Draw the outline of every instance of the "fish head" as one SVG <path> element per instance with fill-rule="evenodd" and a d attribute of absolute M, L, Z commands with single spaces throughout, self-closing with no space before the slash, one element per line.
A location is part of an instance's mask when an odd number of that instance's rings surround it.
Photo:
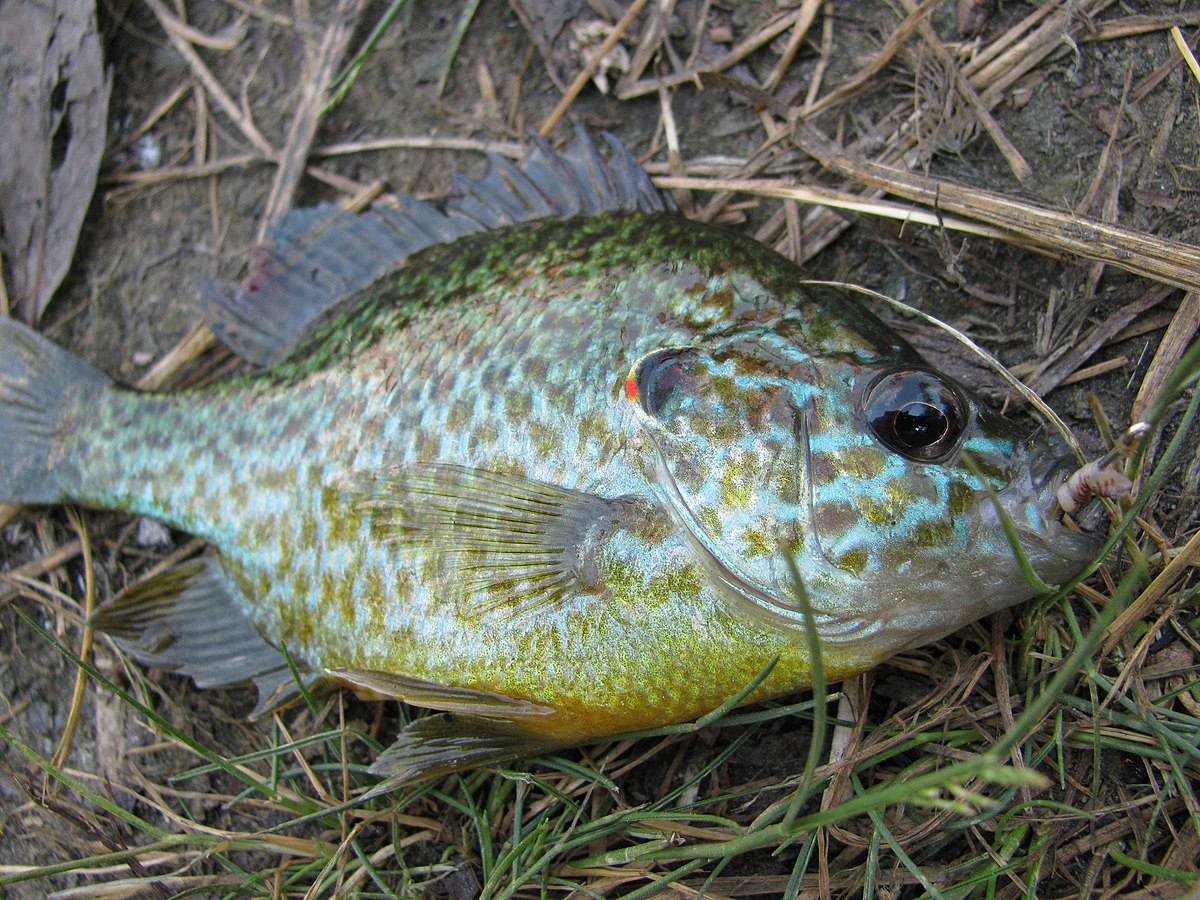
<path fill-rule="evenodd" d="M 659 348 L 636 361 L 624 386 L 653 449 L 653 479 L 661 500 L 720 590 L 751 616 L 799 632 L 810 614 L 824 640 L 852 647 L 855 659 L 871 663 L 901 649 L 937 639 L 980 617 L 1038 594 L 1037 580 L 1022 574 L 1029 569 L 1051 586 L 1070 579 L 1092 558 L 1099 541 L 1064 526 L 1054 493 L 1074 464 L 1053 454 L 1044 438 L 1023 439 L 1017 429 L 876 322 L 863 342 L 861 327 L 842 345 L 814 350 L 810 336 L 794 340 L 782 323 L 755 324 L 701 345 Z"/>

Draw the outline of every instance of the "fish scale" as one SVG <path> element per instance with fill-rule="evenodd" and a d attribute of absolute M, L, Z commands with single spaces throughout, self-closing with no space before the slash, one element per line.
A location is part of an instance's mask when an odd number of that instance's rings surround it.
<path fill-rule="evenodd" d="M 414 721 L 374 767 L 395 781 L 704 715 L 768 672 L 749 699 L 783 695 L 811 682 L 806 620 L 819 632 L 828 677 L 843 677 L 1034 593 L 998 525 L 1004 508 L 1041 578 L 1069 578 L 1095 545 L 1058 525 L 1039 446 L 1014 440 L 1012 428 L 931 367 L 860 305 L 851 290 L 807 282 L 793 264 L 751 240 L 676 217 L 618 144 L 604 164 L 584 136 L 561 157 L 541 143 L 520 171 L 503 162 L 445 213 L 411 200 L 345 223 L 305 210 L 276 230 L 276 244 L 241 285 L 208 288 L 217 332 L 265 369 L 217 385 L 170 395 L 127 391 L 20 326 L 0 322 L 0 346 L 15 351 L 0 366 L 0 423 L 17 427 L 16 451 L 0 451 L 0 498 L 41 502 L 63 499 L 155 517 L 207 539 L 215 554 L 117 595 L 93 620 L 140 658 L 214 684 L 255 676 L 262 711 L 295 691 L 282 649 L 310 682 L 330 681 L 454 714 Z M 204 633 L 205 621 L 221 621 L 218 640 Z M 42 395 L 23 388 L 38 371 Z"/>

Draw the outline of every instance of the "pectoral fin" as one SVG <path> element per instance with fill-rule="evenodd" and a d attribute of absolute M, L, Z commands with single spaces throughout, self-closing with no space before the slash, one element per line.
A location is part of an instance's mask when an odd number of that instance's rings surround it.
<path fill-rule="evenodd" d="M 639 504 L 626 498 L 610 499 L 519 476 L 452 465 L 429 464 L 407 466 L 354 477 L 348 488 L 351 501 L 370 516 L 376 531 L 383 540 L 416 546 L 437 557 L 443 571 L 457 573 L 453 584 L 471 598 L 473 610 L 481 616 L 498 611 L 518 615 L 543 610 L 582 594 L 601 594 L 604 588 L 595 559 L 605 540 L 623 525 Z"/>
<path fill-rule="evenodd" d="M 110 635 L 125 652 L 145 665 L 160 667 L 191 677 L 198 687 L 206 688 L 253 680 L 260 699 L 251 717 L 258 717 L 294 699 L 300 692 L 284 654 L 263 639 L 243 610 L 247 608 L 236 587 L 213 557 L 208 557 L 180 565 L 128 587 L 92 615 L 91 626 Z M 319 677 L 306 674 L 306 682 L 313 685 Z"/>

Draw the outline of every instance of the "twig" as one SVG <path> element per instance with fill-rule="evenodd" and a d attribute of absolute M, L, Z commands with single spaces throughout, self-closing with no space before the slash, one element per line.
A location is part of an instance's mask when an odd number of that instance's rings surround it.
<path fill-rule="evenodd" d="M 1101 648 L 1101 656 L 1107 656 L 1131 628 L 1149 614 L 1155 603 L 1164 597 L 1178 579 L 1200 556 L 1200 533 L 1198 531 L 1146 588 L 1139 597 L 1127 606 L 1114 621 Z"/>
<path fill-rule="evenodd" d="M 192 88 L 195 107 L 193 133 L 193 159 L 195 165 L 203 165 L 208 157 L 208 137 L 210 124 L 207 99 L 204 91 L 198 84 Z"/>
<path fill-rule="evenodd" d="M 1056 11 L 1052 5 L 1048 4 L 1036 8 L 1022 20 L 980 50 L 964 67 L 964 74 L 971 78 L 983 67 L 989 66 L 1003 55 L 1010 53 L 1012 47 L 1022 41 L 1046 18 Z M 1001 64 L 1001 69 L 1007 64 Z"/>
<path fill-rule="evenodd" d="M 1005 52 L 986 65 L 976 68 L 977 62 L 964 67 L 964 72 L 990 109 L 994 107 L 1012 84 L 1039 65 L 1050 55 L 1062 49 L 1065 40 L 1070 38 L 1072 23 L 1095 16 L 1116 0 L 1092 0 L 1092 2 L 1064 3 L 1038 27 L 1022 40 L 1016 42 Z"/>
<path fill-rule="evenodd" d="M 1084 214 L 1090 210 L 1103 184 L 1104 179 L 1109 167 L 1109 160 L 1119 132 L 1121 123 L 1125 115 L 1132 77 L 1132 68 L 1126 71 L 1125 80 L 1118 109 L 1114 115 L 1108 140 L 1097 164 L 1097 171 L 1083 198 L 1076 207 L 1076 212 Z"/>
<path fill-rule="evenodd" d="M 186 79 L 150 112 L 139 126 L 135 129 L 122 141 L 114 147 L 112 151 L 120 151 L 130 146 L 139 138 L 150 130 L 166 113 L 170 111 L 187 92 L 191 86 L 190 80 Z"/>
<path fill-rule="evenodd" d="M 961 68 L 987 108 L 993 108 L 1004 97 L 1002 92 L 983 91 L 991 79 L 1006 78 L 1014 66 L 1020 66 L 1022 73 L 1028 71 L 1062 46 L 1062 36 L 1068 33 L 1075 16 L 1086 20 L 1111 4 L 1113 0 L 1084 0 L 1066 10 L 1049 6 L 1038 9 L 982 50 L 976 59 Z M 829 213 L 808 219 L 804 240 L 804 258 L 811 258 L 835 240 L 850 225 L 845 219 Z M 822 100 L 808 101 L 799 114 L 805 116 L 837 99 L 838 92 L 857 90 L 856 83 L 887 63 L 902 46 L 906 36 L 893 34 L 877 58 L 853 80 Z M 912 146 L 912 139 L 902 135 L 903 124 L 889 134 L 880 136 L 886 143 L 885 161 L 898 164 Z M 725 84 L 772 109 L 780 104 L 772 96 L 750 88 L 718 72 L 707 78 Z M 902 24 L 914 28 L 920 19 L 910 14 Z M 902 111 L 896 111 L 890 118 L 902 116 Z M 866 192 L 865 197 L 871 197 L 877 190 Z"/>
<path fill-rule="evenodd" d="M 524 145 L 516 142 L 433 136 L 397 136 L 364 141 L 344 142 L 315 147 L 310 154 L 315 157 L 325 158 L 396 149 L 442 150 L 458 152 L 467 151 L 496 154 L 516 159 L 520 158 L 525 151 Z M 119 172 L 105 178 L 103 183 L 148 186 L 174 180 L 204 178 L 231 170 L 271 162 L 270 158 L 252 153 L 234 155 L 200 165 L 180 166 L 140 172 Z"/>
<path fill-rule="evenodd" d="M 1183 92 L 1184 74 L 1177 67 L 1168 76 L 1171 80 L 1165 93 L 1166 107 L 1160 111 L 1158 126 L 1154 134 L 1154 138 L 1141 160 L 1137 178 L 1137 187 L 1147 189 L 1154 181 L 1155 172 L 1166 154 L 1181 105 Z"/>
<path fill-rule="evenodd" d="M 481 0 L 467 0 L 459 13 L 458 18 L 435 90 L 435 94 L 439 99 L 444 95 L 445 89 L 462 43 L 479 7 Z M 371 41 L 366 45 L 371 47 Z"/>
<path fill-rule="evenodd" d="M 264 240 L 268 224 L 279 219 L 291 206 L 291 201 L 307 160 L 328 90 L 367 1 L 365 0 L 339 0 L 319 44 L 307 48 L 299 98 L 259 229 L 258 240 Z"/>
<path fill-rule="evenodd" d="M 540 128 L 539 132 L 543 137 L 547 137 L 578 95 L 595 74 L 604 58 L 621 37 L 649 0 L 634 0 L 634 2 L 614 27 L 612 31 L 599 46 L 591 60 L 576 77 L 558 104 Z"/>
<path fill-rule="evenodd" d="M 1155 90 L 1162 81 L 1181 64 L 1182 57 L 1172 53 L 1167 60 L 1137 82 L 1134 87 L 1131 94 L 1133 100 L 1139 103 Z M 1200 38 L 1200 29 L 1196 30 L 1193 34 L 1189 44 L 1195 46 Z"/>
<path fill-rule="evenodd" d="M 1184 297 L 1161 340 L 1154 357 L 1140 386 L 1132 407 L 1131 421 L 1140 421 L 1150 405 L 1158 395 L 1163 385 L 1191 343 L 1200 326 L 1200 294 L 1188 293 Z"/>
<path fill-rule="evenodd" d="M 284 29 L 292 29 L 295 24 L 293 18 L 269 10 L 259 3 L 252 3 L 245 0 L 222 0 L 222 2 L 239 10 L 250 16 L 278 26 Z"/>
<path fill-rule="evenodd" d="M 89 621 L 96 604 L 96 587 L 90 535 L 85 522 L 76 510 L 69 510 L 69 517 L 78 536 L 84 567 L 84 621 L 78 654 L 81 660 L 89 660 L 95 637 Z M 87 673 L 81 667 L 76 669 L 75 683 L 66 723 L 52 757 L 52 763 L 57 766 L 63 766 L 69 756 L 82 712 L 85 693 L 89 680 Z M 43 792 L 48 791 L 49 781 L 47 777 Z"/>
<path fill-rule="evenodd" d="M 793 60 L 825 0 L 805 0 L 799 11 L 799 15 L 796 19 L 791 31 L 788 42 L 775 67 L 762 87 L 768 92 L 772 92 L 776 89 Z"/>
<path fill-rule="evenodd" d="M 378 180 L 369 184 L 364 184 L 326 169 L 314 164 L 310 164 L 305 167 L 305 172 L 308 176 L 328 185 L 339 192 L 350 196 L 354 196 L 374 190 L 374 186 L 382 183 Z M 382 187 L 375 191 L 377 196 L 383 193 Z"/>
<path fill-rule="evenodd" d="M 687 68 L 669 75 L 641 80 L 623 90 L 619 85 L 615 92 L 618 99 L 626 100 L 656 91 L 663 87 L 670 87 L 696 80 L 699 76 L 723 71 L 735 65 L 789 29 L 800 19 L 804 8 L 787 14 L 764 26 L 749 38 L 737 45 L 716 61 Z M 932 3 L 941 0 L 927 0 Z"/>
<path fill-rule="evenodd" d="M 178 371 L 199 357 L 213 344 L 215 337 L 206 324 L 195 325 L 165 356 L 160 359 L 137 381 L 136 386 L 143 390 L 158 390 Z"/>
<path fill-rule="evenodd" d="M 21 578 L 36 578 L 56 569 L 80 554 L 82 547 L 81 541 L 77 539 L 59 547 L 51 553 L 33 560 L 12 570 L 0 574 L 0 581 L 6 581 L 10 583 L 0 585 L 0 602 L 5 602 L 20 591 L 20 587 L 16 586 L 10 579 Z M 4 524 L 22 508 L 12 504 L 0 504 L 0 525 Z"/>
<path fill-rule="evenodd" d="M 313 155 L 323 157 L 350 155 L 356 153 L 398 149 L 468 151 L 491 153 L 516 159 L 525 153 L 525 144 L 507 141 L 491 141 L 469 138 L 418 135 L 387 137 L 370 140 L 338 143 L 320 146 L 314 149 Z"/>
<path fill-rule="evenodd" d="M 1060 387 L 1084 381 L 1128 366 L 1129 360 L 1124 355 L 1116 358 L 1098 363 L 1087 367 L 1081 368 L 1065 378 L 1060 382 Z"/>
<path fill-rule="evenodd" d="M 827 9 L 823 22 L 820 54 L 813 72 L 810 78 L 805 97 L 804 103 L 806 108 L 814 103 L 823 83 L 824 76 L 829 64 L 833 43 L 833 27 L 834 17 L 831 11 Z"/>
<path fill-rule="evenodd" d="M 10 316 L 11 312 L 11 306 L 5 277 L 4 276 L 3 253 L 0 251 L 0 317 L 6 318 Z"/>
<path fill-rule="evenodd" d="M 851 79 L 820 99 L 804 107 L 801 114 L 808 117 L 852 95 L 886 66 L 901 49 L 928 14 L 941 3 L 941 0 L 925 0 L 919 6 L 912 10 L 898 26 L 875 57 Z"/>
<path fill-rule="evenodd" d="M 288 209 L 309 152 L 326 93 L 366 0 L 340 0 L 320 43 L 306 58 L 306 75 L 300 97 L 259 231 L 259 240 L 263 240 L 267 224 L 281 216 Z M 201 324 L 194 327 L 138 381 L 141 389 L 158 389 L 184 366 L 196 359 L 214 343 L 215 338 L 207 325 Z M 249 116 L 243 116 L 188 45 L 167 28 L 169 36 L 190 64 L 195 59 L 194 70 L 219 104 L 239 125 L 248 136 L 258 134 Z M 145 0 L 165 24 L 170 15 L 158 0 Z M 259 134 L 262 145 L 260 149 L 268 159 L 276 159 L 276 154 Z M 208 167 L 190 167 L 194 172 Z M 210 86 L 203 73 L 214 83 Z"/>
<path fill-rule="evenodd" d="M 677 0 L 669 0 L 665 3 L 659 3 L 652 11 L 647 28 L 643 29 L 638 45 L 631 56 L 629 68 L 616 83 L 618 93 L 626 88 L 640 77 L 664 38 L 665 23 L 673 13 Z M 697 29 L 698 35 L 703 29 L 703 20 L 701 20 Z"/>
<path fill-rule="evenodd" d="M 964 75 L 961 68 L 925 18 L 918 20 L 917 26 L 925 43 L 937 57 L 953 79 L 954 87 L 971 108 L 977 119 L 1005 159 L 1014 175 L 1021 182 L 1025 182 L 1032 174 L 1032 169 L 991 114 L 989 109 Z M 912 0 L 905 0 L 905 6 L 913 13 L 917 12 Z"/>
<path fill-rule="evenodd" d="M 1192 291 L 1200 291 L 1200 248 L 1084 217 L 1042 208 L 1010 197 L 904 171 L 852 157 L 811 126 L 799 124 L 794 138 L 797 144 L 828 167 L 879 189 L 954 214 L 962 215 L 1012 233 L 1029 242 L 1052 249 L 1112 264 L 1122 269 Z"/>
<path fill-rule="evenodd" d="M 251 118 L 240 109 L 182 34 L 184 26 L 159 0 L 143 0 L 158 19 L 171 43 L 184 59 L 197 79 L 202 83 L 219 107 L 238 127 L 241 132 L 262 155 L 270 159 L 275 158 L 275 150 L 257 128 Z"/>
<path fill-rule="evenodd" d="M 1200 82 L 1200 65 L 1184 37 L 1178 25 L 1172 25 L 1170 29 L 1170 35 L 1175 45 L 1197 82 Z"/>
<path fill-rule="evenodd" d="M 656 186 L 668 190 L 694 190 L 735 192 L 805 203 L 942 228 L 996 239 L 1012 241 L 1013 236 L 1011 232 L 967 220 L 914 208 L 910 205 L 881 200 L 867 200 L 859 196 L 836 190 L 810 186 L 793 185 L 776 179 L 737 179 L 659 176 L 652 179 Z"/>
<path fill-rule="evenodd" d="M 1031 389 L 1043 396 L 1058 386 L 1094 354 L 1105 345 L 1128 324 L 1166 299 L 1172 292 L 1172 288 L 1164 285 L 1156 285 L 1136 301 L 1126 304 L 1094 328 L 1048 369 L 1027 381 Z"/>
<path fill-rule="evenodd" d="M 179 36 L 190 44 L 210 50 L 221 52 L 226 52 L 236 49 L 246 38 L 246 15 L 242 15 L 216 35 L 211 35 L 193 27 L 180 19 L 176 19 L 170 26 Z"/>
<path fill-rule="evenodd" d="M 1120 192 L 1124 181 L 1124 158 L 1119 145 L 1115 149 L 1112 165 L 1112 173 L 1104 187 L 1105 192 L 1100 211 L 1100 219 L 1109 224 L 1115 224 L 1119 215 Z M 1090 301 L 1095 295 L 1107 263 L 1102 261 L 1095 261 L 1089 267 L 1089 271 L 1084 284 L 1083 296 Z"/>
<path fill-rule="evenodd" d="M 179 166 L 145 171 L 115 173 L 102 179 L 105 184 L 120 184 L 138 187 L 145 187 L 176 180 L 186 180 L 202 178 L 223 173 L 229 170 L 269 162 L 269 158 L 253 153 L 230 156 L 200 165 Z"/>
<path fill-rule="evenodd" d="M 1082 38 L 1081 42 L 1096 42 L 1135 36 L 1156 31 L 1167 30 L 1173 27 L 1200 25 L 1200 11 L 1186 11 L 1180 10 L 1167 15 L 1134 15 L 1097 23 L 1093 31 Z"/>

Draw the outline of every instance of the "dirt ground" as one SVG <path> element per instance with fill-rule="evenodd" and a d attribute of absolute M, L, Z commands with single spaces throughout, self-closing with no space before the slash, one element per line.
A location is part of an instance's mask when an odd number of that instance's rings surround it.
<path fill-rule="evenodd" d="M 917 36 L 853 96 L 813 117 L 820 130 L 870 156 L 895 146 L 916 171 L 1193 245 L 1200 243 L 1200 90 L 1161 26 L 1108 38 L 1096 29 L 1103 20 L 1183 15 L 1187 2 L 1112 4 L 1091 23 L 1098 40 L 1062 39 L 1055 51 L 1005 88 L 992 114 L 1030 168 L 1022 184 L 988 135 L 951 101 Z M 99 15 L 113 77 L 108 152 L 70 275 L 42 321 L 43 331 L 124 382 L 136 383 L 199 323 L 196 300 L 201 279 L 241 277 L 263 217 L 276 167 L 257 159 L 202 175 L 196 137 L 203 138 L 203 163 L 254 152 L 243 131 L 195 87 L 194 71 L 168 40 L 152 8 L 135 0 L 104 3 Z M 856 282 L 899 298 L 962 328 L 1022 375 L 1036 379 L 1098 325 L 1156 289 L 1155 281 L 1067 254 L 1034 252 L 1005 242 L 851 213 L 840 214 L 849 224 L 811 259 L 800 235 L 810 209 L 741 193 L 715 211 L 712 192 L 679 193 L 682 206 L 801 255 L 812 276 Z M 513 5 L 487 0 L 477 9 L 438 93 L 461 8 L 426 2 L 405 4 L 368 57 L 350 91 L 319 124 L 316 148 L 398 137 L 473 138 L 481 147 L 522 141 L 550 115 L 562 95 L 527 27 L 553 7 L 570 26 L 592 19 L 611 26 L 627 6 L 622 2 Z M 561 145 L 575 123 L 617 134 L 656 173 L 735 176 L 764 143 L 771 104 L 724 81 L 709 79 L 625 100 L 586 85 L 550 138 Z M 15 737 L 46 758 L 67 725 L 76 667 L 17 613 L 21 610 L 70 648 L 79 648 L 78 617 L 52 611 L 77 609 L 85 575 L 78 553 L 42 580 L 69 599 L 56 606 L 0 580 L 0 719 Z M 185 5 L 188 25 L 211 36 L 239 29 L 229 49 L 201 49 L 201 56 L 274 148 L 284 146 L 303 84 L 303 42 L 291 20 L 305 4 L 193 0 Z M 123 845 L 133 831 L 78 800 L 41 803 L 42 777 L 12 742 L 0 746 L 0 866 L 45 865 Z M 1160 301 L 1115 331 L 1075 367 L 1083 379 L 1051 388 L 1046 399 L 1075 427 L 1089 455 L 1105 447 L 1093 419 L 1092 395 L 1117 430 L 1123 429 L 1164 334 L 1180 308 L 1183 291 L 1164 290 Z M 827 4 L 771 96 L 785 109 L 801 104 L 819 69 L 823 95 L 854 77 L 885 46 L 905 11 L 902 3 Z M 444 198 L 453 172 L 480 175 L 485 157 L 472 150 L 384 149 L 324 153 L 317 149 L 293 205 L 340 199 L 377 180 L 388 190 Z M 90 689 L 68 764 L 102 794 L 126 778 L 129 758 L 156 779 L 191 765 L 116 699 Z M 148 688 L 167 720 L 230 755 L 256 747 L 269 725 L 246 725 L 249 690 L 201 692 L 169 676 Z M 107 597 L 189 542 L 186 534 L 161 532 L 116 513 L 87 512 L 98 597 Z M 799 3 L 679 1 L 667 24 L 673 55 L 715 59 Z M 0 531 L 0 570 L 15 569 L 72 544 L 78 537 L 65 511 L 23 513 Z M 1170 546 L 1181 547 L 1197 528 L 1199 465 L 1193 436 L 1177 472 L 1153 503 L 1154 522 Z M 977 4 L 987 17 L 976 37 L 958 35 L 953 2 L 943 2 L 928 20 L 961 62 L 1036 10 L 1030 3 Z M 735 757 L 728 778 L 799 771 L 804 760 L 786 758 L 791 736 L 773 734 Z M 785 139 L 767 166 L 768 176 L 849 190 L 853 182 L 825 170 Z M 762 87 L 786 49 L 786 32 L 726 70 L 727 79 Z M 214 802 L 189 814 L 214 827 L 252 831 L 273 823 Z M 913 691 L 911 665 L 878 670 L 882 709 L 902 704 Z M 213 350 L 171 377 L 170 384 L 197 383 L 231 368 L 227 354 Z M 11 896 L 38 896 L 87 881 L 75 877 L 10 886 Z M 680 157 L 669 165 L 662 127 L 663 96 L 669 99 Z M 654 772 L 626 785 L 634 802 L 678 759 L 667 752 Z M 558 80 L 570 83 L 582 64 L 557 42 Z M 349 45 L 357 48 L 387 7 L 372 2 Z M 140 136 L 137 128 L 179 88 L 178 100 Z M 660 48 L 643 77 L 679 66 Z M 121 682 L 126 677 L 103 646 L 96 664 Z M 310 10 L 318 35 L 332 9 L 320 2 Z M 207 775 L 186 784 L 202 807 Z M 369 724 L 373 707 L 356 703 L 351 714 Z M 709 753 L 714 738 L 700 738 L 690 753 Z M 921 113 L 901 129 L 896 109 Z M 451 896 L 472 896 L 471 887 L 442 887 Z M 145 810 L 116 789 L 117 804 Z M 1195 44 L 1194 20 L 1182 33 Z M 641 35 L 644 13 L 629 32 Z"/>

